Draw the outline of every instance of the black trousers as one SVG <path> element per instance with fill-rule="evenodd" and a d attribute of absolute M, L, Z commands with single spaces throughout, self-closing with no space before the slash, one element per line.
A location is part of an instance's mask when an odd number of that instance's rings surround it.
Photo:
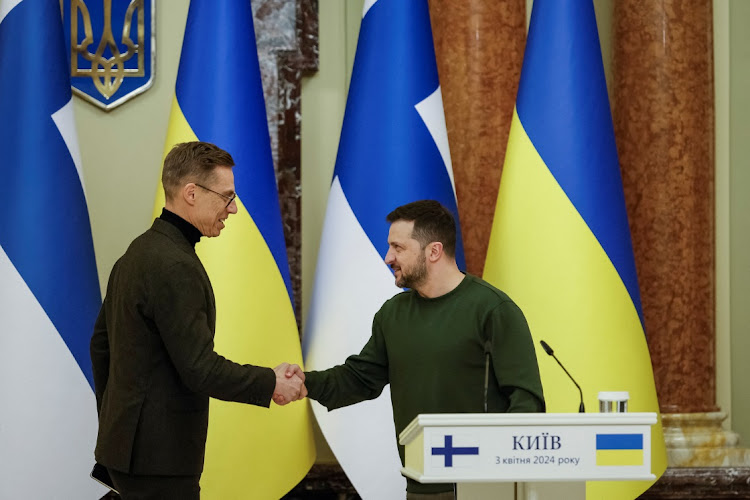
<path fill-rule="evenodd" d="M 200 475 L 190 476 L 172 476 L 138 475 L 124 473 L 112 469 L 108 469 L 115 486 L 119 492 L 122 500 L 200 500 Z"/>

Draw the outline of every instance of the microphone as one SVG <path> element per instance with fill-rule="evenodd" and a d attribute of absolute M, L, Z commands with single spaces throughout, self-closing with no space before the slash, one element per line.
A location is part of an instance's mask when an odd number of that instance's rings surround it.
<path fill-rule="evenodd" d="M 580 398 L 579 413 L 585 413 L 582 391 L 579 385 L 561 363 L 554 354 L 553 349 L 544 341 L 540 339 L 540 344 L 548 355 L 552 356 L 555 360 L 565 372 L 578 389 L 579 390 Z"/>

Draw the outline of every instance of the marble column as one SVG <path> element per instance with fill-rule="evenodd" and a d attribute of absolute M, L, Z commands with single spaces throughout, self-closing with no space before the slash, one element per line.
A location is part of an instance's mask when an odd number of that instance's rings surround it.
<path fill-rule="evenodd" d="M 430 12 L 450 146 L 467 267 L 470 273 L 481 276 L 493 218 L 503 160 L 513 112 L 525 45 L 525 0 L 464 0 L 460 1 L 430 0 Z"/>
<path fill-rule="evenodd" d="M 301 325 L 301 229 L 300 126 L 301 114 L 300 97 L 302 76 L 318 70 L 318 9 L 317 0 L 254 0 L 253 5 L 254 21 L 260 68 L 262 78 L 271 145 L 279 193 L 279 197 L 297 324 Z"/>
<path fill-rule="evenodd" d="M 737 434 L 722 430 L 724 415 L 716 405 L 715 372 L 714 199 L 714 115 L 712 17 L 712 0 L 618 0 L 614 12 L 613 105 L 615 130 L 642 298 L 645 324 L 663 420 L 669 460 L 671 466 L 700 466 L 743 465 L 750 456 L 746 450 L 736 449 Z"/>

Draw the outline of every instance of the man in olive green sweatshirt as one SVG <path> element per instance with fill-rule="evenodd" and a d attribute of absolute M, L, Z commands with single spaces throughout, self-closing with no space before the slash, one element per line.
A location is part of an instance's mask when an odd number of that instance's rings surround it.
<path fill-rule="evenodd" d="M 479 278 L 460 272 L 455 261 L 456 229 L 452 214 L 436 200 L 422 200 L 399 207 L 386 217 L 391 224 L 385 262 L 394 271 L 396 286 L 409 289 L 385 302 L 374 318 L 371 337 L 360 353 L 349 357 L 344 364 L 326 370 L 306 372 L 308 395 L 331 410 L 378 397 L 386 384 L 390 384 L 396 436 L 420 413 L 544 412 L 545 405 L 536 357 L 528 325 L 519 307 L 504 293 Z M 407 478 L 407 499 L 446 499 L 454 497 L 454 484 L 422 484 Z M 398 446 L 403 464 L 404 447 Z"/>

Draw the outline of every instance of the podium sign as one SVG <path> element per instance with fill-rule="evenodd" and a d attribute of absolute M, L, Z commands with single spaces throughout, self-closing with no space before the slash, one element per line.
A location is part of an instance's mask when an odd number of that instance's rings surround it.
<path fill-rule="evenodd" d="M 405 467 L 401 470 L 404 475 L 422 483 L 581 481 L 598 480 L 652 480 L 656 478 L 651 472 L 651 426 L 657 422 L 655 413 L 534 414 L 423 414 L 416 417 L 399 436 L 399 443 L 405 446 Z"/>

